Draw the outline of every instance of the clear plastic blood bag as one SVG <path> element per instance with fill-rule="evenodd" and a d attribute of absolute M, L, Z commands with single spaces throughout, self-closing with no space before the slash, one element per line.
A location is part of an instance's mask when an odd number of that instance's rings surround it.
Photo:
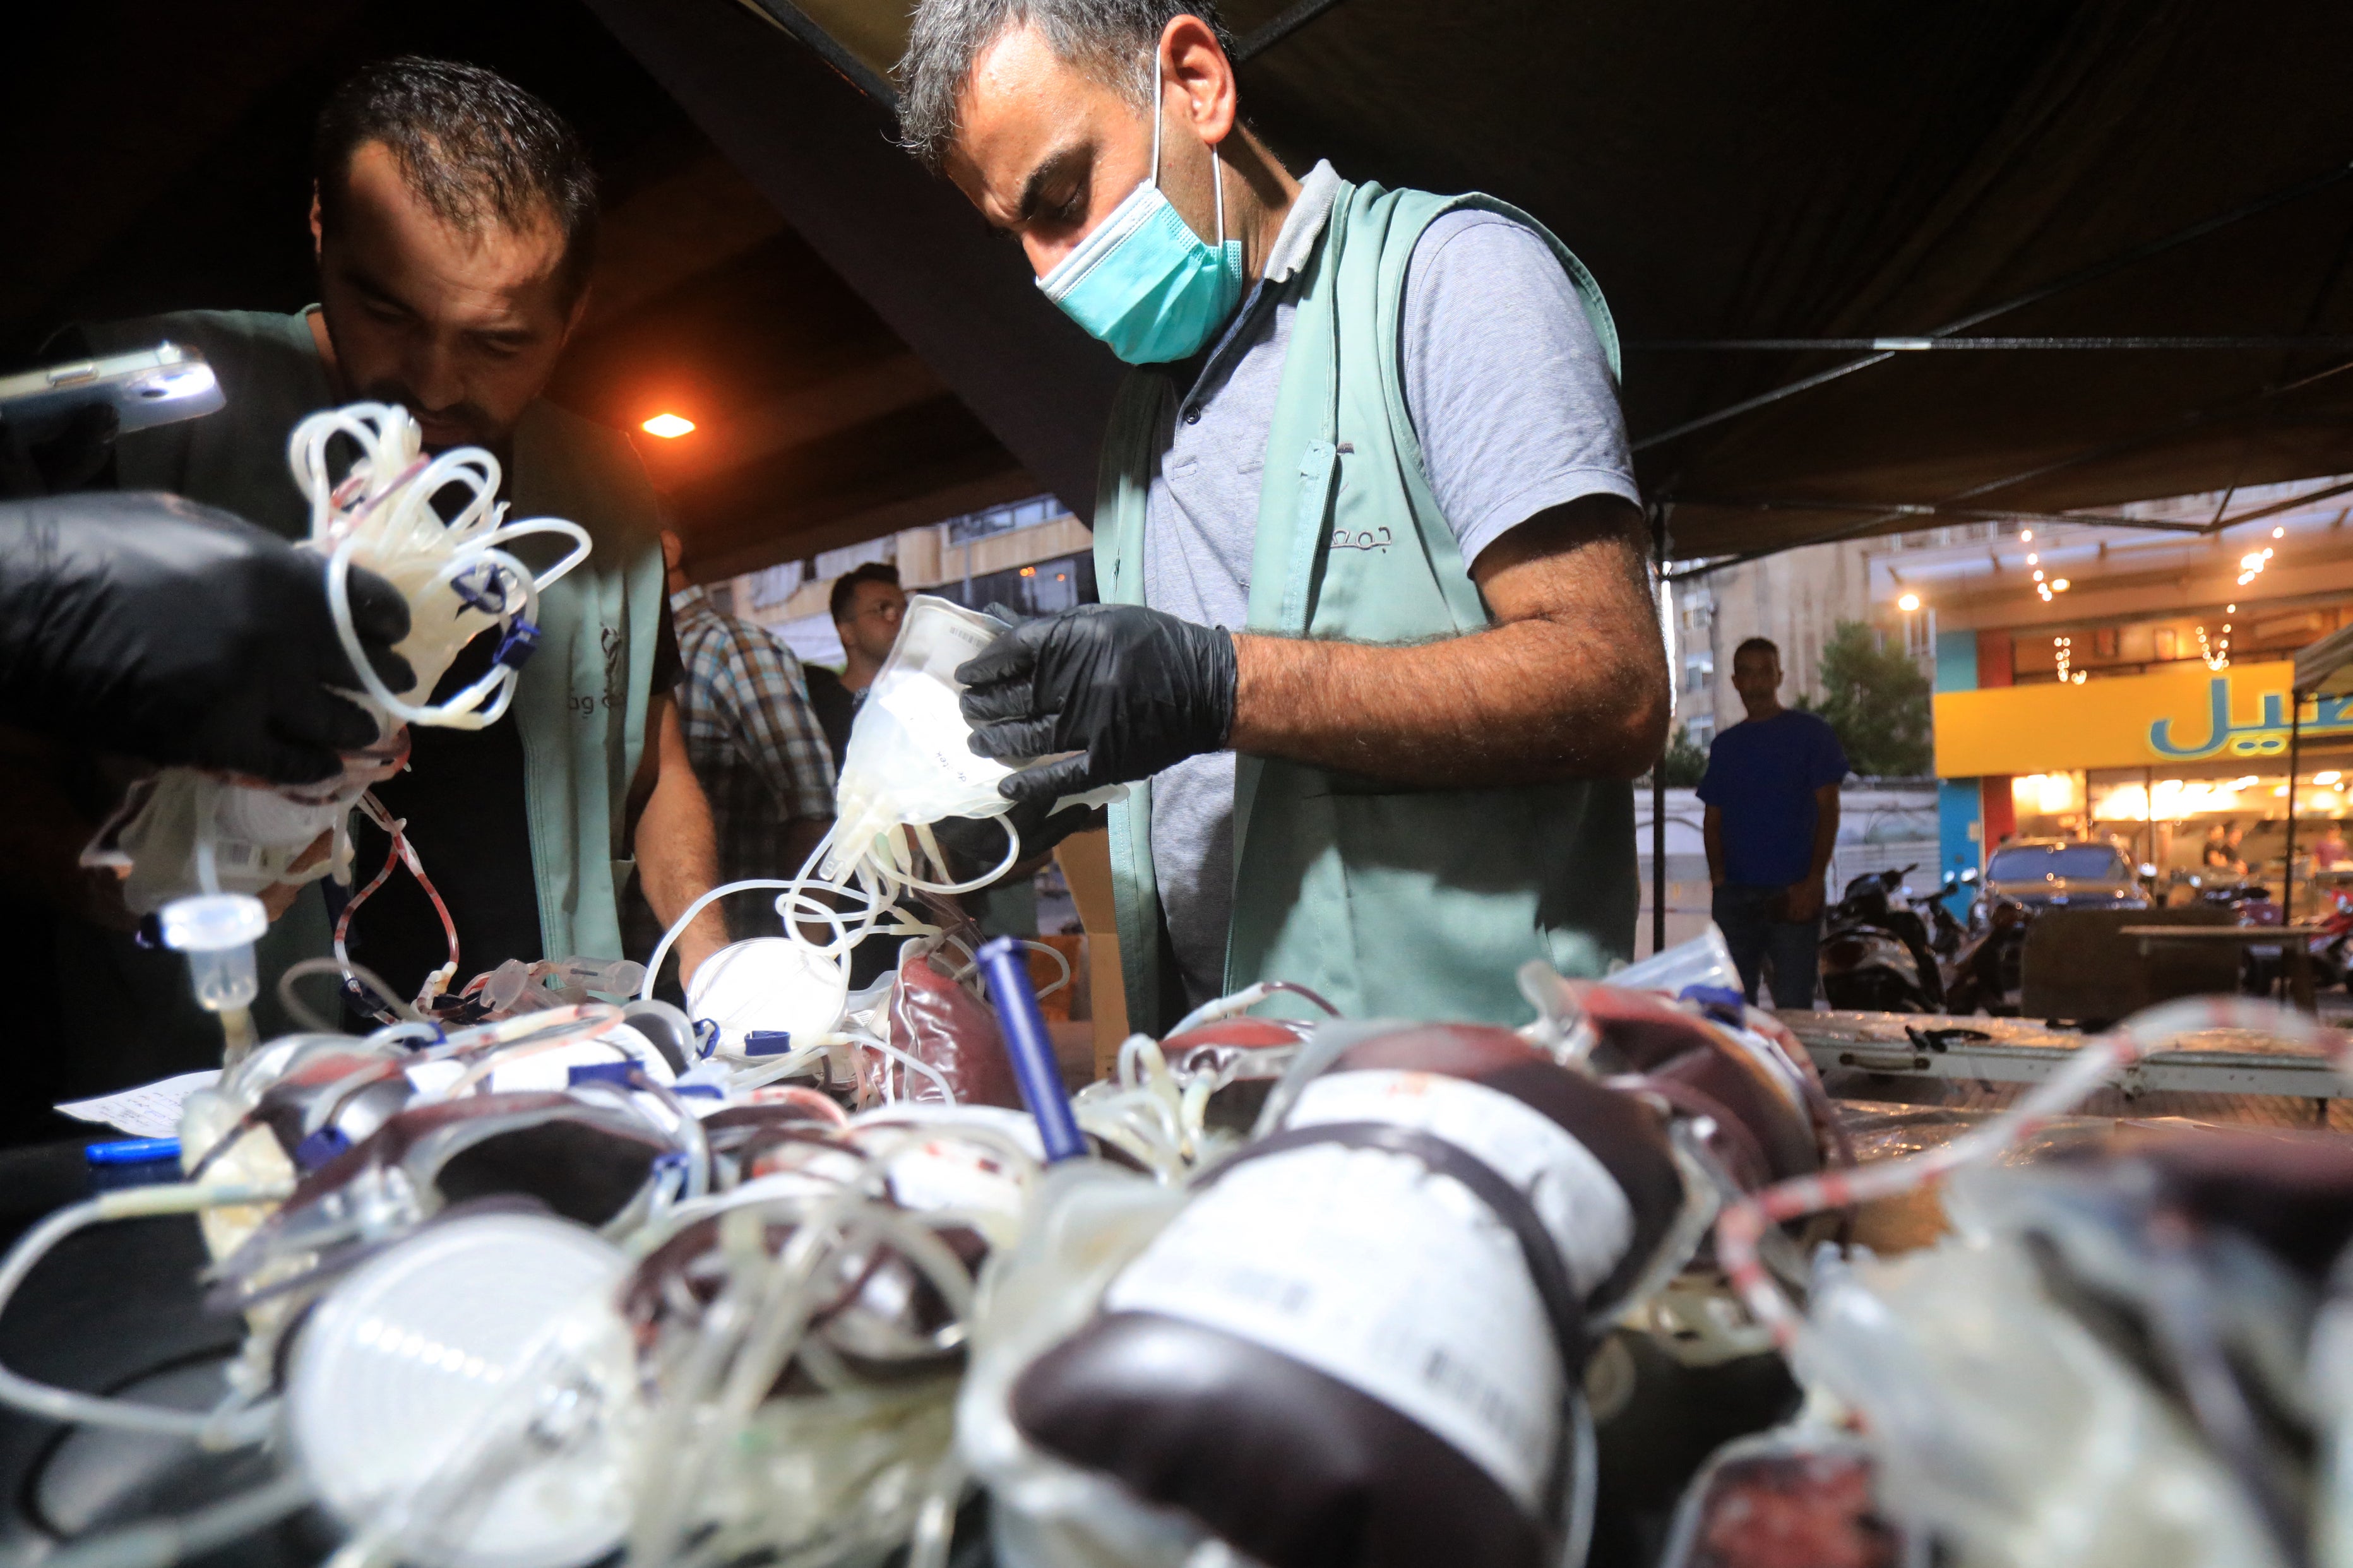
<path fill-rule="evenodd" d="M 1591 1317 L 1614 1309 L 1662 1247 L 1684 1197 L 1665 1127 L 1651 1108 L 1556 1064 L 1500 1027 L 1373 1026 L 1282 1106 L 1255 1142 L 1196 1184 L 1204 1189 L 1111 1283 L 1093 1319 L 1033 1361 L 1011 1385 L 1011 1418 L 1028 1442 L 1070 1464 L 1111 1478 L 1139 1504 L 1177 1510 L 1265 1568 L 1396 1568 L 1442 1562 L 1528 1568 L 1556 1561 L 1567 1538 L 1579 1429 L 1569 1417 Z"/>

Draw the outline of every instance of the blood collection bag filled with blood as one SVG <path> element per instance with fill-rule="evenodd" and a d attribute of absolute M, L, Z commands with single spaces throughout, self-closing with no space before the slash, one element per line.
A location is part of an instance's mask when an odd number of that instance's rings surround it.
<path fill-rule="evenodd" d="M 997 1032 L 997 1017 L 989 1005 L 944 972 L 939 953 L 926 953 L 912 944 L 902 961 L 891 1003 L 891 1032 L 893 1042 L 911 1056 L 935 1068 L 958 1102 L 1021 1110 L 1023 1103 Z M 886 1058 L 879 1069 L 889 1073 L 905 1070 Z M 916 1085 L 903 1084 L 902 1093 Z"/>
<path fill-rule="evenodd" d="M 1615 1308 L 1667 1239 L 1685 1196 L 1664 1121 L 1653 1107 L 1557 1065 L 1508 1030 L 1481 1026 L 1324 1026 L 1318 1042 L 1329 1069 L 1272 1097 L 1257 1141 L 1197 1181 L 1198 1194 L 1109 1284 L 1096 1314 L 1024 1369 L 1010 1388 L 1011 1420 L 1029 1444 L 1079 1469 L 1113 1479 L 1131 1500 L 1183 1514 L 1266 1568 L 1377 1568 L 1450 1562 L 1533 1567 L 1557 1560 L 1570 1526 L 1581 1430 L 1571 1415 L 1591 1321 Z"/>

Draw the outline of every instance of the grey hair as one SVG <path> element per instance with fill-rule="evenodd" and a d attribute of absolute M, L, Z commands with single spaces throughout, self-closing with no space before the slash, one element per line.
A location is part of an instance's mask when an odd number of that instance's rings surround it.
<path fill-rule="evenodd" d="M 894 71 L 900 92 L 901 144 L 936 173 L 959 132 L 958 104 L 979 55 L 1011 27 L 1036 26 L 1060 59 L 1115 89 L 1142 110 L 1150 109 L 1149 76 L 1142 68 L 1171 19 L 1189 15 L 1208 25 L 1230 58 L 1236 41 L 1210 0 L 920 0 L 913 12 L 907 48 Z"/>

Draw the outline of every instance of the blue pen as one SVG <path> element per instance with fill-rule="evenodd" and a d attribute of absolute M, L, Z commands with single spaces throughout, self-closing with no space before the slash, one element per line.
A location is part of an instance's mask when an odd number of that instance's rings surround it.
<path fill-rule="evenodd" d="M 85 1146 L 87 1163 L 95 1165 L 132 1165 L 178 1160 L 181 1151 L 180 1141 L 176 1138 L 138 1139 L 95 1142 Z"/>
<path fill-rule="evenodd" d="M 1025 947 L 1014 937 L 1000 937 L 985 943 L 976 954 L 997 1007 L 1000 1027 L 1021 1094 L 1037 1123 L 1045 1154 L 1050 1163 L 1085 1155 L 1088 1150 L 1074 1119 L 1046 1026 L 1029 977 Z"/>

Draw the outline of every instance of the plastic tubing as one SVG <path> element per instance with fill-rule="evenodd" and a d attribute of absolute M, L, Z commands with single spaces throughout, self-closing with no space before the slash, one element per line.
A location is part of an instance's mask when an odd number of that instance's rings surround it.
<path fill-rule="evenodd" d="M 537 1011 L 451 1033 L 437 1056 L 470 1058 L 467 1070 L 441 1098 L 451 1099 L 469 1089 L 501 1065 L 525 1056 L 574 1044 L 591 1042 L 625 1020 L 617 1005 L 590 1003 Z M 613 1047 L 625 1057 L 630 1057 L 624 1047 Z"/>
<path fill-rule="evenodd" d="M 365 657 L 350 617 L 348 574 L 354 556 L 364 543 L 373 558 L 445 554 L 443 563 L 417 593 L 431 592 L 489 564 L 501 586 L 496 622 L 534 618 L 539 595 L 586 559 L 593 543 L 584 528 L 563 519 L 541 518 L 506 524 L 496 499 L 501 471 L 496 459 L 478 447 L 463 447 L 428 459 L 423 456 L 416 425 L 404 410 L 384 404 L 359 404 L 313 416 L 299 424 L 289 438 L 289 467 L 311 504 L 311 543 L 327 552 L 329 607 L 340 639 L 365 693 L 385 714 L 409 723 L 480 729 L 502 716 L 513 695 L 518 670 L 501 664 L 443 704 L 408 704 L 388 690 Z M 573 542 L 573 549 L 545 572 L 535 575 L 503 547 L 522 537 L 560 532 Z M 342 486 L 329 484 L 326 451 L 336 435 L 350 437 L 363 456 Z M 445 523 L 432 505 L 435 495 L 451 485 L 471 492 L 455 517 Z"/>
<path fill-rule="evenodd" d="M 1339 1016 L 1339 1009 L 1312 989 L 1285 980 L 1261 981 L 1227 996 L 1212 1000 L 1188 1013 L 1166 1032 L 1166 1037 L 1174 1037 L 1201 1026 L 1241 1014 L 1278 992 L 1302 996 L 1321 1009 L 1328 1016 Z"/>
<path fill-rule="evenodd" d="M 0 1364 L 0 1403 L 50 1422 L 89 1425 L 200 1441 L 217 1447 L 241 1447 L 268 1437 L 275 1416 L 271 1407 L 259 1406 L 225 1422 L 216 1412 L 194 1412 L 62 1389 L 38 1383 Z M 57 1211 L 23 1236 L 0 1263 L 0 1314 L 27 1274 L 65 1237 L 92 1224 L 121 1218 L 192 1213 L 205 1208 L 283 1201 L 295 1189 L 291 1180 L 253 1184 L 175 1184 L 129 1188 L 105 1194 Z"/>
<path fill-rule="evenodd" d="M 321 1033 L 344 1033 L 341 1023 L 323 1020 L 298 997 L 294 984 L 313 974 L 332 973 L 341 979 L 356 979 L 386 1003 L 386 1009 L 395 1013 L 402 1025 L 416 1026 L 425 1022 L 409 1004 L 400 999 L 379 975 L 361 963 L 327 957 L 317 957 L 298 961 L 280 974 L 275 985 L 281 1006 L 300 1023 Z"/>
<path fill-rule="evenodd" d="M 937 1087 L 944 1103 L 953 1105 L 959 1103 L 952 1089 L 944 1076 L 935 1067 L 891 1044 L 877 1038 L 860 1038 L 853 1042 L 861 1048 L 876 1051 L 902 1064 L 907 1068 L 923 1073 Z M 895 1102 L 896 1097 L 890 1092 L 890 1076 L 886 1068 L 881 1076 L 886 1103 Z"/>
<path fill-rule="evenodd" d="M 366 695 L 389 716 L 412 724 L 480 730 L 504 715 L 520 671 L 501 664 L 443 704 L 410 704 L 390 691 L 369 662 L 353 623 L 349 599 L 349 572 L 361 539 L 354 532 L 338 542 L 329 559 L 327 583 L 331 615 L 340 639 Z M 549 519 L 523 527 L 532 531 L 568 533 L 580 546 L 537 581 L 512 556 L 494 548 L 464 546 L 434 580 L 438 584 L 489 561 L 512 573 L 524 584 L 523 619 L 535 616 L 539 594 L 586 554 L 589 536 L 569 521 Z M 480 709 L 485 696 L 496 689 L 499 696 L 487 711 Z"/>
<path fill-rule="evenodd" d="M 2178 1036 L 2204 1029 L 2232 1027 L 2257 1030 L 2317 1050 L 2343 1077 L 2353 1056 L 2353 1037 L 2276 1004 L 2248 998 L 2217 996 L 2185 999 L 2147 1009 L 2080 1047 L 2074 1058 L 2003 1115 L 1945 1146 L 1907 1158 L 1789 1179 L 1726 1206 L 1716 1221 L 1716 1258 L 1750 1311 L 1786 1354 L 1795 1349 L 1804 1331 L 1804 1317 L 1765 1267 L 1757 1248 L 1768 1227 L 1831 1209 L 1915 1191 L 1959 1169 L 1989 1160 L 2017 1145 L 2066 1111 L 2120 1068 L 2156 1053 Z"/>
<path fill-rule="evenodd" d="M 1053 982 L 1039 989 L 1037 994 L 1040 1000 L 1070 985 L 1074 975 L 1069 959 L 1058 948 L 1042 942 L 1019 939 L 1028 952 L 1048 955 L 1054 960 L 1060 971 L 1059 977 Z M 960 983 L 978 971 L 977 959 L 969 957 L 970 950 L 959 941 L 955 944 L 968 954 L 968 961 L 955 970 L 951 978 Z"/>
<path fill-rule="evenodd" d="M 302 1477 L 290 1472 L 239 1494 L 168 1520 L 146 1521 L 63 1545 L 41 1559 L 47 1568 L 166 1568 L 185 1559 L 209 1554 L 262 1527 L 294 1513 L 310 1503 L 312 1491 Z"/>

